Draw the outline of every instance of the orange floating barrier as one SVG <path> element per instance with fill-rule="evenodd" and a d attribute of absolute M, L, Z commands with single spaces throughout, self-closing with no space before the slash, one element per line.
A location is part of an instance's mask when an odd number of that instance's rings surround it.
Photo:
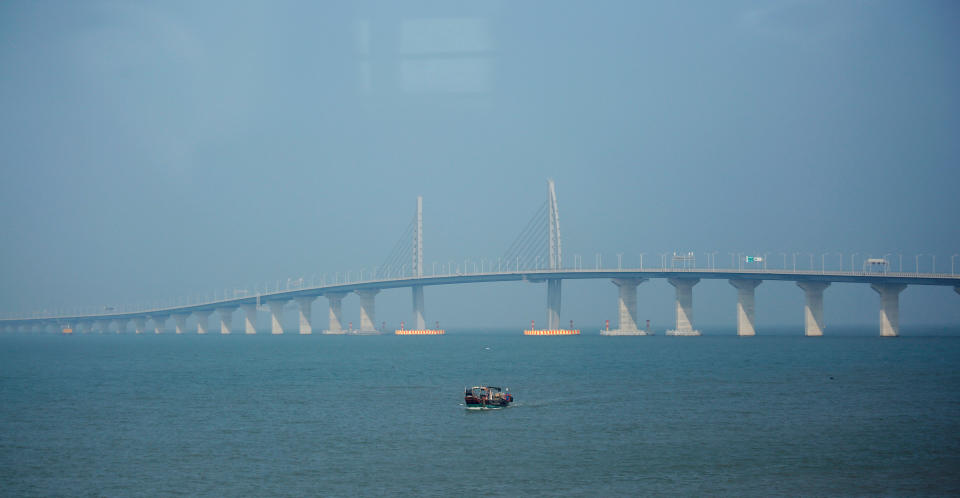
<path fill-rule="evenodd" d="M 446 330 L 439 329 L 397 329 L 395 331 L 395 335 L 444 335 Z"/>
<path fill-rule="evenodd" d="M 524 330 L 524 335 L 533 336 L 557 336 L 576 335 L 580 335 L 580 329 L 543 329 L 541 330 Z"/>

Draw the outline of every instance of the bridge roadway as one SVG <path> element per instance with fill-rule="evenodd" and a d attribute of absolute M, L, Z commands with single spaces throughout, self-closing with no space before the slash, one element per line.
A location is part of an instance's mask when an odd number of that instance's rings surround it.
<path fill-rule="evenodd" d="M 702 279 L 727 279 L 738 292 L 737 315 L 738 335 L 754 335 L 754 291 L 765 280 L 794 281 L 805 293 L 805 335 L 818 336 L 823 334 L 823 291 L 833 283 L 867 283 L 880 295 L 880 336 L 898 336 L 899 293 L 909 285 L 928 285 L 951 286 L 960 294 L 960 276 L 949 274 L 887 273 L 863 272 L 705 269 L 661 269 L 540 270 L 437 275 L 417 278 L 395 278 L 332 284 L 156 309 L 98 314 L 47 316 L 0 320 L 0 330 L 29 330 L 68 326 L 76 327 L 79 332 L 90 332 L 96 326 L 105 333 L 113 323 L 118 333 L 125 333 L 128 322 L 133 322 L 136 333 L 144 333 L 147 320 L 153 320 L 155 333 L 162 333 L 169 317 L 175 318 L 177 334 L 186 332 L 186 320 L 191 314 L 197 318 L 197 333 L 207 333 L 209 315 L 216 311 L 220 316 L 220 333 L 231 333 L 233 312 L 239 308 L 245 311 L 245 333 L 255 334 L 256 313 L 264 303 L 270 308 L 272 334 L 283 334 L 282 315 L 284 305 L 294 300 L 299 304 L 300 334 L 312 334 L 311 304 L 319 296 L 328 297 L 330 325 L 325 334 L 357 333 L 362 334 L 379 333 L 375 328 L 375 296 L 380 290 L 410 287 L 413 292 L 414 328 L 424 328 L 423 307 L 423 286 L 515 281 L 547 282 L 547 328 L 559 328 L 561 281 L 567 279 L 610 279 L 619 289 L 618 328 L 600 332 L 605 335 L 645 335 L 637 326 L 637 286 L 648 279 L 666 278 L 676 288 L 676 328 L 667 332 L 668 335 L 700 335 L 693 327 L 692 287 Z M 346 330 L 342 327 L 341 300 L 352 292 L 360 297 L 360 329 Z"/>

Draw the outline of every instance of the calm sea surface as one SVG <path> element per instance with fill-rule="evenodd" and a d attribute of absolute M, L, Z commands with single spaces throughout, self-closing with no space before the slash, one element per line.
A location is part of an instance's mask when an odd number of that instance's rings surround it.
<path fill-rule="evenodd" d="M 452 331 L 441 337 L 406 337 L 127 335 L 0 335 L 0 495 L 42 495 L 437 495 L 634 495 L 643 494 L 807 495 L 960 494 L 960 337 L 822 337 L 775 336 L 633 337 L 522 337 L 515 331 Z M 508 386 L 517 405 L 500 411 L 468 412 L 462 406 L 463 387 L 479 383 Z"/>

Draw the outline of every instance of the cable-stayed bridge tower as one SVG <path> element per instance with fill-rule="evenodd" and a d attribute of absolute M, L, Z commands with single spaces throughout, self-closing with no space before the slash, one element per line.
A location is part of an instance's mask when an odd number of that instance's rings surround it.
<path fill-rule="evenodd" d="M 418 278 L 423 278 L 423 234 L 422 211 L 422 196 L 417 196 L 416 221 L 416 228 L 412 240 L 412 259 L 413 277 Z M 424 305 L 423 285 L 412 285 L 412 292 L 413 316 L 413 325 L 416 330 L 425 330 Z"/>
<path fill-rule="evenodd" d="M 418 196 L 414 215 L 407 227 L 384 262 L 375 273 L 375 277 L 384 278 L 424 279 L 423 252 L 423 196 Z M 413 316 L 411 321 L 413 330 L 425 330 L 424 295 L 423 285 L 416 283 L 411 284 Z"/>
<path fill-rule="evenodd" d="M 538 209 L 520 234 L 514 241 L 501 259 L 503 270 L 521 272 L 526 270 L 537 271 L 560 271 L 562 267 L 562 242 L 560 228 L 558 204 L 554 180 L 547 180 L 547 199 Z M 561 306 L 561 278 L 548 278 L 534 279 L 536 282 L 547 280 L 547 328 L 551 330 L 559 329 Z"/>
<path fill-rule="evenodd" d="M 554 182 L 551 178 L 548 182 L 548 207 L 549 269 L 555 271 L 562 268 L 562 243 L 560 235 L 559 214 Z M 547 279 L 547 326 L 549 330 L 559 329 L 560 325 L 561 293 L 561 278 Z"/>

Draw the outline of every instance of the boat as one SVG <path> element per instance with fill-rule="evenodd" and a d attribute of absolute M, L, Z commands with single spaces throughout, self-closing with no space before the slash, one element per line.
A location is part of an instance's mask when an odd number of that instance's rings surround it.
<path fill-rule="evenodd" d="M 495 386 L 476 386 L 465 389 L 464 400 L 465 405 L 468 410 L 478 410 L 497 409 L 509 406 L 513 402 L 513 397 L 509 392 L 509 388 L 503 390 L 499 387 Z"/>

